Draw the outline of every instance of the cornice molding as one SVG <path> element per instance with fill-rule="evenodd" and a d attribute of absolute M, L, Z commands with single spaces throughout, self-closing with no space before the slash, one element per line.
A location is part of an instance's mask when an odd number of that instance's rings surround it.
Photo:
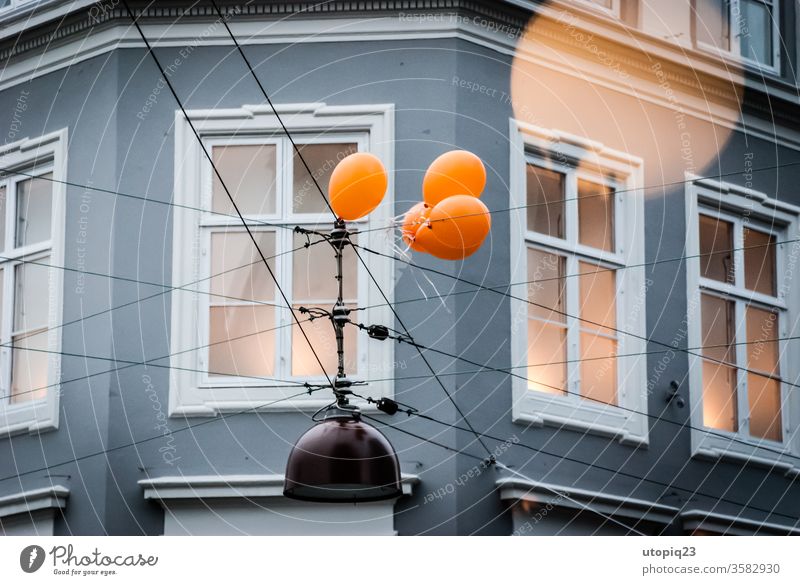
<path fill-rule="evenodd" d="M 582 42 L 563 25 L 564 9 L 569 6 L 572 29 L 602 39 L 603 50 L 629 75 L 642 98 L 669 107 L 655 78 L 653 64 L 660 63 L 659 75 L 677 95 L 703 102 L 686 108 L 686 113 L 701 118 L 711 117 L 710 110 L 725 109 L 728 113 L 714 113 L 713 119 L 742 130 L 740 111 L 742 107 L 760 123 L 746 125 L 759 136 L 800 149 L 800 118 L 797 114 L 800 99 L 797 88 L 778 77 L 763 76 L 740 64 L 659 39 L 637 29 L 555 0 L 550 7 L 516 0 L 502 2 L 483 0 L 340 0 L 320 5 L 313 2 L 230 2 L 221 7 L 226 14 L 237 14 L 231 22 L 248 44 L 366 40 L 459 38 L 507 55 L 514 55 L 574 75 L 563 63 L 548 62 L 544 55 L 519 50 L 518 41 L 530 19 L 537 18 L 536 37 L 576 61 L 575 68 L 588 80 L 627 94 L 632 84 L 605 70 Z M 23 81 L 31 74 L 40 75 L 118 48 L 143 47 L 141 41 L 131 33 L 127 13 L 118 6 L 104 11 L 92 11 L 97 4 L 88 0 L 76 0 L 71 4 L 53 1 L 52 16 L 47 22 L 45 9 L 29 27 L 23 20 L 8 23 L 0 32 L 0 59 L 7 61 L 5 83 L 0 83 L 0 90 Z M 193 41 L 187 27 L 217 20 L 211 5 L 182 6 L 168 1 L 135 8 L 154 46 L 176 46 Z M 465 17 L 421 20 L 394 27 L 385 19 L 418 14 L 446 16 L 458 14 Z M 313 22 L 334 18 L 351 20 L 347 27 L 313 32 L 308 29 Z M 204 44 L 230 45 L 223 29 L 202 35 Z M 64 50 L 64 55 L 40 63 L 34 53 L 46 47 L 52 53 Z M 69 51 L 72 36 L 93 35 L 95 40 L 83 39 L 78 55 Z M 264 28 L 257 23 L 288 17 L 285 26 Z M 793 131 L 798 136 L 785 138 L 773 132 L 776 125 Z M 475 25 L 475 17 L 496 23 L 496 28 Z M 13 65 L 31 58 L 32 66 Z M 357 19 L 359 15 L 376 18 Z M 177 26 L 163 26 L 178 21 Z"/>
<path fill-rule="evenodd" d="M 275 474 L 256 475 L 233 474 L 225 475 L 168 476 L 145 479 L 138 482 L 144 492 L 145 499 L 158 501 L 163 504 L 178 500 L 202 500 L 222 498 L 283 498 L 284 475 Z M 404 473 L 401 479 L 401 485 L 404 496 L 411 495 L 414 488 L 420 481 L 418 476 Z"/>
<path fill-rule="evenodd" d="M 29 490 L 6 496 L 0 498 L 0 518 L 23 513 L 31 513 L 39 510 L 48 509 L 64 509 L 70 493 L 70 489 L 62 485 L 53 485 L 51 486 Z"/>

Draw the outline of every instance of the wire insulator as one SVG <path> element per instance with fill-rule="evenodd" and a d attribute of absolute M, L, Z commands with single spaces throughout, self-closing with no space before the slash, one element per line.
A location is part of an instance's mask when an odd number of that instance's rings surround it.
<path fill-rule="evenodd" d="M 386 398 L 382 398 L 376 402 L 375 402 L 377 409 L 389 415 L 394 415 L 398 412 L 400 408 L 398 403 L 393 400 Z"/>
<path fill-rule="evenodd" d="M 372 325 L 367 328 L 367 333 L 371 338 L 382 341 L 386 340 L 389 336 L 389 331 L 387 327 L 382 325 Z"/>

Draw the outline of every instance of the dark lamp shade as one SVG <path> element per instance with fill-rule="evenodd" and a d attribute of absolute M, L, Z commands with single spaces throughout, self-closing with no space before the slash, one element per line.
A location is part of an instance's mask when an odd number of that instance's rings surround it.
<path fill-rule="evenodd" d="M 284 495 L 292 499 L 315 502 L 342 503 L 370 502 L 396 498 L 402 495 L 399 463 L 393 447 L 383 434 L 375 428 L 352 416 L 345 415 L 328 418 L 308 430 L 296 443 L 289 456 L 285 477 Z"/>

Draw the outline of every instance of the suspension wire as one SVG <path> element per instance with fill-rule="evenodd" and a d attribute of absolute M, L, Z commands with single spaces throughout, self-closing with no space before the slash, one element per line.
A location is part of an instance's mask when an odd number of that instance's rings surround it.
<path fill-rule="evenodd" d="M 800 237 L 766 244 L 756 244 L 749 246 L 696 254 L 680 256 L 636 264 L 632 264 L 611 268 L 596 266 L 596 270 L 545 278 L 537 278 L 532 280 L 513 283 L 507 283 L 490 286 L 486 286 L 464 291 L 454 291 L 399 301 L 395 301 L 395 305 L 426 301 L 479 292 L 483 289 L 505 289 L 518 286 L 565 280 L 571 278 L 589 276 L 605 272 L 620 272 L 624 270 L 654 266 L 659 264 L 676 262 L 709 256 L 747 250 L 788 244 L 800 242 Z M 376 304 L 357 309 L 366 310 L 383 307 L 383 304 Z M 551 255 L 561 255 L 555 250 Z"/>
<path fill-rule="evenodd" d="M 762 376 L 763 373 L 735 364 L 698 353 L 693 352 L 685 348 L 674 347 L 670 344 L 632 333 L 613 327 L 601 324 L 585 318 L 572 315 L 564 311 L 558 310 L 506 292 L 486 287 L 482 285 L 436 269 L 418 265 L 408 261 L 370 249 L 359 244 L 352 243 L 351 245 L 376 255 L 399 261 L 417 269 L 436 274 L 476 287 L 480 290 L 490 291 L 507 298 L 520 301 L 546 310 L 552 313 L 592 325 L 602 330 L 614 331 L 619 334 L 631 337 L 679 352 L 722 365 L 735 368 L 744 372 Z M 783 381 L 788 386 L 800 388 L 800 384 Z"/>
<path fill-rule="evenodd" d="M 48 330 L 56 330 L 85 321 L 92 318 L 147 301 L 177 290 L 217 298 L 236 301 L 245 301 L 254 305 L 263 306 L 282 307 L 283 305 L 270 302 L 238 297 L 194 289 L 186 288 L 205 281 L 214 279 L 229 273 L 261 264 L 260 259 L 244 265 L 223 270 L 219 272 L 182 285 L 169 285 L 162 283 L 153 283 L 109 274 L 95 273 L 77 269 L 21 259 L 6 258 L 0 255 L 0 260 L 7 260 L 22 264 L 30 264 L 69 272 L 73 271 L 94 276 L 134 283 L 146 286 L 157 286 L 164 289 L 156 293 L 140 298 L 56 325 Z M 308 248 L 324 241 L 324 238 L 301 246 L 272 255 L 266 259 L 270 260 Z M 19 341 L 41 333 L 32 332 L 15 337 Z M 11 347 L 6 344 L 0 344 L 0 347 Z"/>
<path fill-rule="evenodd" d="M 128 364 L 123 366 L 63 381 L 56 382 L 48 385 L 12 394 L 2 395 L 0 399 L 14 397 L 37 392 L 60 386 L 64 384 L 85 380 L 97 376 L 109 373 L 114 373 L 135 366 L 150 366 L 169 370 L 184 371 L 193 373 L 208 374 L 253 379 L 259 381 L 282 382 L 296 386 L 304 385 L 302 382 L 266 377 L 214 372 L 207 370 L 203 370 L 151 363 L 176 356 L 227 343 L 291 327 L 295 323 L 289 323 L 253 332 L 164 355 L 144 361 L 123 360 L 115 358 L 66 353 L 61 351 L 27 348 L 14 348 L 29 351 L 102 361 L 121 362 Z M 310 322 L 311 318 L 303 321 Z"/>
<path fill-rule="evenodd" d="M 208 214 L 215 217 L 225 217 L 238 219 L 237 215 L 176 203 L 170 201 L 155 199 L 148 196 L 136 195 L 93 186 L 55 178 L 5 167 L 0 167 L 0 179 L 18 175 L 51 182 L 57 184 L 94 191 L 110 195 L 137 200 L 150 204 L 155 204 L 180 209 Z M 282 229 L 293 229 L 293 227 L 286 224 L 268 222 L 257 218 L 247 220 L 257 225 Z"/>
<path fill-rule="evenodd" d="M 647 476 L 643 477 L 617 469 L 555 453 L 520 442 L 509 441 L 486 432 L 479 433 L 487 439 L 514 446 L 536 453 L 606 472 L 638 481 L 652 484 L 666 489 L 675 489 L 715 500 L 765 513 L 769 515 L 775 515 L 796 520 L 795 517 L 771 510 L 719 497 L 714 495 L 654 479 Z M 470 429 L 429 416 L 412 407 L 405 409 L 399 409 L 398 412 L 426 420 L 462 432 L 471 433 Z M 435 445 L 466 456 L 486 462 L 486 460 L 471 453 L 433 442 Z M 382 424 L 394 430 L 405 432 L 403 428 L 395 424 L 391 424 L 366 414 L 362 414 L 363 417 Z M 414 437 L 426 442 L 431 442 L 424 437 L 407 432 Z M 359 398 L 376 403 L 374 399 L 366 398 L 356 394 Z M 507 467 L 500 462 L 494 461 L 500 466 Z"/>
<path fill-rule="evenodd" d="M 744 175 L 745 171 L 733 171 L 729 172 L 664 183 L 624 189 L 614 190 L 613 195 L 624 193 L 633 193 L 676 186 L 680 186 L 705 180 L 712 180 L 732 176 Z M 592 195 L 560 199 L 555 202 L 547 201 L 487 211 L 489 214 L 500 213 L 552 205 L 574 201 L 582 201 L 599 197 L 607 197 L 611 194 L 610 190 Z M 788 163 L 784 163 L 753 169 L 754 173 L 792 167 L 800 165 L 800 161 L 793 161 Z M 474 213 L 457 215 L 452 215 L 445 218 L 430 220 L 431 223 L 461 218 L 485 215 L 487 212 Z M 361 230 L 361 233 L 384 230 L 402 224 L 402 221 L 396 221 L 387 226 Z"/>
<path fill-rule="evenodd" d="M 163 438 L 163 433 L 135 441 L 68 459 L 60 462 L 8 476 L 0 477 L 0 483 L 23 476 L 50 470 L 61 466 L 79 462 L 87 459 L 125 449 Z M 196 423 L 187 425 L 170 431 L 173 435 L 185 431 L 193 429 L 222 420 L 227 420 L 240 415 L 254 413 L 261 409 L 286 401 L 295 399 L 305 395 L 309 395 L 322 389 L 310 386 L 305 391 L 251 407 L 247 409 L 220 415 L 216 417 Z"/>
<path fill-rule="evenodd" d="M 295 142 L 263 85 L 254 70 L 250 62 L 228 24 L 215 0 L 211 1 L 223 25 L 247 67 L 249 72 L 264 96 L 306 170 L 329 210 L 336 218 L 336 214 L 311 170 L 300 149 Z M 370 278 L 385 301 L 390 307 L 399 324 L 408 332 L 399 315 L 389 301 L 386 295 L 375 278 L 366 262 L 362 258 L 352 241 L 348 237 L 348 242 L 352 247 L 360 262 L 367 272 Z M 424 355 L 420 350 L 420 355 L 441 388 L 467 425 L 471 425 L 461 409 Z M 479 443 L 489 452 L 488 448 L 476 433 Z"/>
<path fill-rule="evenodd" d="M 646 534 L 596 509 L 573 498 L 567 493 L 542 483 L 538 483 L 538 485 L 560 498 L 566 499 L 588 511 L 594 513 L 615 524 L 623 528 L 640 536 L 647 536 Z M 502 469 L 524 480 L 533 483 L 537 483 L 525 475 L 498 461 L 496 464 Z"/>
<path fill-rule="evenodd" d="M 128 0 L 121 0 L 127 12 L 158 69 L 167 86 L 182 112 L 185 119 L 195 135 L 198 143 L 237 214 L 242 225 L 248 234 L 271 278 L 284 301 L 315 359 L 332 388 L 333 384 L 321 360 L 280 284 L 269 265 L 250 227 L 244 218 L 235 200 L 223 179 L 199 133 L 187 112 L 174 87 L 169 77 L 166 73 L 142 29 L 129 4 Z M 224 26 L 228 28 L 225 20 L 220 13 Z"/>
<path fill-rule="evenodd" d="M 246 56 L 242 50 L 238 42 L 235 38 L 226 21 L 225 23 L 222 13 L 214 0 L 212 0 L 212 3 L 219 16 L 223 19 L 223 23 L 226 29 L 231 37 L 243 59 L 246 63 L 251 74 L 258 84 L 269 104 L 272 108 L 285 132 L 290 141 L 297 152 L 300 159 L 303 163 L 308 173 L 312 178 L 320 193 L 323 197 L 323 199 L 330 209 L 333 211 L 328 200 L 324 196 L 324 194 L 315 178 L 303 156 L 299 149 L 295 143 L 287 129 L 283 123 L 282 119 L 278 115 L 276 110 L 263 86 L 258 78 L 255 73 Z M 403 328 L 406 329 L 399 316 L 394 308 L 382 290 L 379 284 L 369 270 L 369 268 L 366 264 L 361 256 L 355 248 L 360 247 L 369 251 L 372 251 L 362 246 L 357 246 L 351 242 L 350 242 L 353 247 L 355 252 L 362 264 L 367 270 L 376 287 L 380 290 L 381 294 L 383 295 L 386 302 L 391 308 L 396 318 Z M 490 454 L 491 457 L 491 453 L 483 442 L 480 435 L 476 432 L 474 430 L 471 425 L 467 419 L 460 410 L 455 402 L 453 401 L 454 406 L 459 410 L 459 413 L 470 428 L 473 433 L 476 437 L 476 438 Z M 425 362 L 430 368 L 432 373 L 436 378 L 439 382 L 439 383 L 451 399 L 452 402 L 452 398 L 444 385 L 433 370 L 423 353 L 419 347 L 416 347 L 420 355 Z M 126 0 L 122 0 L 128 10 L 129 13 L 131 13 L 131 17 L 133 18 L 132 14 Z M 141 30 L 136 20 L 133 21 L 139 31 L 141 36 Z M 636 530 L 626 526 L 622 524 L 625 528 L 634 532 L 638 532 Z M 148 48 L 156 61 L 158 61 L 150 48 L 148 43 Z M 406 330 L 406 335 L 410 338 L 408 339 L 413 339 L 408 331 Z M 246 228 L 247 228 L 246 222 L 239 216 Z M 792 164 L 781 165 L 784 166 L 792 166 Z M 472 283 L 468 283 L 474 286 L 479 286 Z M 615 520 L 609 517 L 608 519 L 613 521 Z M 504 211 L 509 211 L 512 209 L 510 208 Z M 527 207 L 528 206 L 523 206 L 519 208 Z M 503 465 L 504 468 L 508 469 L 507 467 Z M 587 509 L 592 510 L 588 506 Z M 667 185 L 665 183 L 662 187 Z M 578 503 L 580 506 L 581 504 L 579 501 Z M 256 245 L 258 244 L 253 240 Z M 172 91 L 174 95 L 174 90 L 172 90 Z M 177 101 L 177 96 L 175 96 L 175 97 Z M 188 116 L 186 116 L 186 117 L 188 121 Z M 723 176 L 722 174 L 717 176 Z M 230 193 L 228 193 L 228 194 L 230 198 Z M 497 211 L 503 211 L 502 209 Z M 625 333 L 618 330 L 621 333 Z M 144 36 L 142 35 L 142 36 L 144 40 Z M 800 164 L 799 162 L 795 164 Z M 734 174 L 739 174 L 738 172 Z M 617 191 L 618 193 L 622 191 Z M 231 199 L 231 200 L 233 204 L 233 200 Z M 145 41 L 147 43 L 146 38 Z M 557 494 L 560 495 L 564 494 Z M 198 137 L 199 140 L 199 134 Z M 235 208 L 235 202 L 234 206 Z M 238 207 L 237 210 L 238 213 Z M 312 349 L 313 352 L 313 346 Z"/>
<path fill-rule="evenodd" d="M 394 430 L 455 453 L 469 457 L 479 461 L 484 465 L 488 464 L 486 459 L 465 451 L 454 448 L 421 436 L 395 425 L 390 424 L 368 415 L 362 414 L 362 417 L 370 420 L 380 425 L 385 428 L 390 428 Z M 584 510 L 598 515 L 621 526 L 627 530 L 641 536 L 646 536 L 645 534 L 593 508 L 589 505 L 576 500 L 565 494 L 545 484 L 538 484 L 555 495 L 571 501 Z M 514 470 L 498 461 L 494 460 L 490 463 L 499 467 L 532 483 L 537 483 L 530 478 Z"/>
<path fill-rule="evenodd" d="M 439 374 L 443 376 L 465 375 L 490 372 L 499 373 L 554 390 L 562 394 L 573 395 L 585 400 L 607 406 L 608 402 L 549 384 L 509 371 L 515 369 L 565 364 L 607 359 L 607 357 L 583 358 L 572 360 L 566 360 L 512 367 L 507 369 L 485 365 L 448 352 L 420 344 L 402 335 L 394 335 L 388 334 L 388 338 L 414 346 L 421 350 L 428 351 L 456 360 L 462 361 L 481 369 L 470 372 L 454 372 Z M 678 426 L 683 429 L 691 429 L 701 431 L 711 435 L 718 436 L 743 445 L 752 446 L 749 442 L 710 429 L 695 427 L 689 423 L 674 421 L 661 415 L 657 415 L 615 404 L 614 407 L 627 412 L 644 416 L 651 419 Z M 800 457 L 765 445 L 758 448 L 783 456 L 800 461 Z M 365 381 L 367 384 L 383 381 L 398 381 L 423 378 L 428 376 L 415 376 L 409 377 L 391 378 Z M 636 357 L 649 355 L 649 351 L 640 353 L 626 354 L 613 356 L 614 358 L 629 357 Z M 353 321 L 349 322 L 362 330 L 367 331 L 371 328 Z M 800 339 L 799 335 L 784 340 L 793 340 Z M 661 350 L 653 353 L 665 353 L 671 350 Z M 746 342 L 752 344 L 762 343 L 758 342 Z"/>

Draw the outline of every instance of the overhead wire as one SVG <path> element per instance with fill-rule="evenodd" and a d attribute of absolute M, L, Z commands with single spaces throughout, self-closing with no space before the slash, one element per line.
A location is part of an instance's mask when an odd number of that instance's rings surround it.
<path fill-rule="evenodd" d="M 506 444 L 511 448 L 515 446 L 524 449 L 560 460 L 566 461 L 641 482 L 653 484 L 665 489 L 672 489 L 725 502 L 737 506 L 746 506 L 743 503 L 727 499 L 720 499 L 715 495 L 676 485 L 645 476 L 641 476 L 615 468 L 602 465 L 567 456 L 529 445 L 520 441 L 516 442 L 501 438 L 486 432 L 480 432 L 484 438 Z M 471 429 L 452 423 L 446 422 L 421 412 L 412 407 L 397 411 L 412 417 L 420 418 L 449 428 L 471 434 Z M 427 438 L 410 432 L 395 424 L 390 424 L 383 420 L 367 414 L 362 414 L 363 417 L 395 430 L 409 434 L 414 437 L 425 442 L 430 442 Z M 486 459 L 464 450 L 433 442 L 432 444 L 463 455 L 485 462 Z M 789 515 L 756 506 L 746 505 L 753 510 L 797 520 L 794 516 Z M 358 395 L 369 402 L 372 399 Z"/>
<path fill-rule="evenodd" d="M 75 457 L 34 469 L 24 471 L 10 476 L 0 477 L 0 483 L 27 475 L 48 471 L 54 468 L 79 462 L 84 460 L 140 445 L 154 440 L 163 439 L 164 435 L 160 433 L 149 437 Z M 255 413 L 260 410 L 282 402 L 295 399 L 305 395 L 311 394 L 322 389 L 310 387 L 305 391 L 231 413 L 225 413 L 213 418 L 170 430 L 173 435 L 182 432 L 245 414 Z"/>
<path fill-rule="evenodd" d="M 418 265 L 400 258 L 370 249 L 360 244 L 353 243 L 352 245 L 372 254 L 384 257 L 404 263 L 419 270 L 436 274 L 476 287 L 480 289 L 547 310 L 554 314 L 592 325 L 601 331 L 606 330 L 637 339 L 705 360 L 729 367 L 733 367 L 747 373 L 762 375 L 761 373 L 752 369 L 709 356 L 693 352 L 685 348 L 675 347 L 671 344 L 633 333 L 608 325 L 601 324 L 586 318 L 574 315 L 562 310 L 553 308 L 503 291 L 487 287 L 455 275 L 429 267 Z M 785 381 L 783 383 L 800 389 L 800 385 Z"/>
<path fill-rule="evenodd" d="M 139 35 L 146 47 L 149 54 L 158 68 L 161 76 L 180 109 L 187 123 L 195 136 L 198 144 L 204 154 L 227 196 L 241 223 L 251 240 L 263 263 L 285 303 L 308 346 L 313 356 L 332 389 L 334 385 L 304 328 L 301 324 L 292 305 L 272 270 L 251 229 L 241 212 L 233 196 L 227 186 L 220 172 L 214 163 L 213 159 L 177 93 L 169 77 L 160 62 L 129 4 L 128 0 L 121 0 Z M 227 29 L 227 23 L 220 13 L 223 23 Z"/>
<path fill-rule="evenodd" d="M 227 21 L 215 0 L 211 0 L 213 7 L 251 75 L 270 107 L 314 184 L 322 199 L 335 218 L 336 214 L 304 157 L 302 151 L 295 142 L 277 110 L 238 41 L 232 31 Z M 353 250 L 375 286 L 383 298 L 389 305 L 396 319 L 403 329 L 406 329 L 398 313 L 391 305 L 387 296 L 372 273 L 368 265 L 358 252 L 354 244 L 350 242 Z M 471 424 L 445 385 L 439 378 L 425 356 L 420 351 L 420 355 L 433 376 L 459 414 L 469 427 Z M 488 452 L 488 448 L 478 436 L 479 441 Z"/>

